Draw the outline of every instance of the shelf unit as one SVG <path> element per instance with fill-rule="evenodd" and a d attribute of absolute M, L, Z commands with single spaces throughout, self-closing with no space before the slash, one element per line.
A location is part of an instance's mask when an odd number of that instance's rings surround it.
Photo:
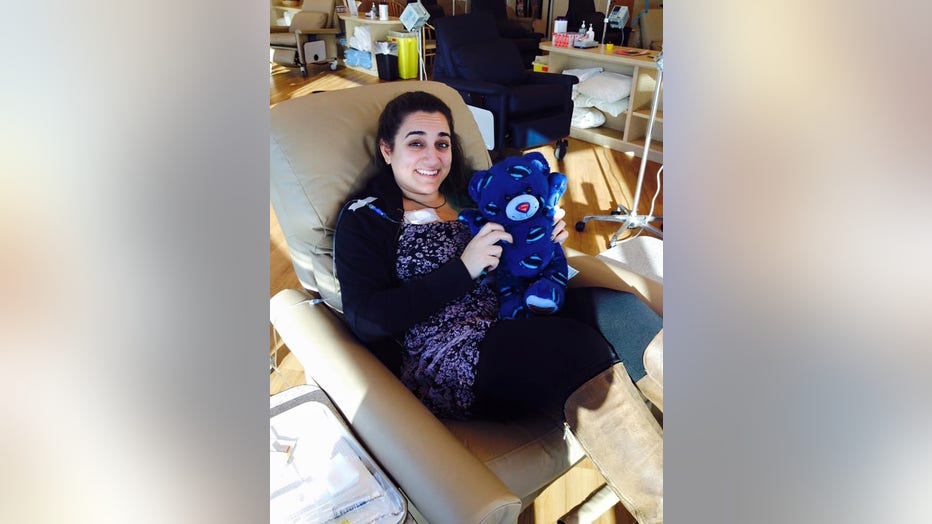
<path fill-rule="evenodd" d="M 549 72 L 560 73 L 566 69 L 601 67 L 604 71 L 624 74 L 632 77 L 632 88 L 627 110 L 616 117 L 606 114 L 606 122 L 600 127 L 584 129 L 570 128 L 571 137 L 625 152 L 633 152 L 639 156 L 643 153 L 646 133 L 649 121 L 652 98 L 657 76 L 656 51 L 642 56 L 625 56 L 605 51 L 604 46 L 586 49 L 557 47 L 548 42 L 541 42 L 540 48 L 549 54 Z M 662 164 L 663 150 L 663 136 L 662 85 L 660 99 L 652 134 L 648 159 Z M 641 50 L 616 46 L 614 50 L 625 49 Z"/>
<path fill-rule="evenodd" d="M 341 27 L 348 41 L 351 36 L 353 36 L 357 27 L 365 26 L 369 27 L 370 33 L 370 39 L 372 44 L 369 51 L 371 58 L 371 68 L 367 69 L 362 67 L 349 65 L 345 67 L 375 76 L 378 76 L 376 58 L 372 49 L 374 49 L 374 42 L 388 40 L 388 33 L 391 31 L 404 31 L 404 26 L 398 17 L 391 17 L 387 20 L 383 20 L 368 18 L 364 16 L 354 16 L 347 14 L 338 14 L 340 21 Z"/>

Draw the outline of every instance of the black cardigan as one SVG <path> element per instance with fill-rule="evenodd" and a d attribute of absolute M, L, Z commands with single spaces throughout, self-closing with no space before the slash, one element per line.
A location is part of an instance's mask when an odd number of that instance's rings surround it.
<path fill-rule="evenodd" d="M 406 330 L 429 317 L 447 303 L 469 292 L 476 284 L 459 258 L 453 259 L 436 271 L 409 282 L 403 282 L 396 277 L 397 246 L 403 217 L 402 195 L 390 171 L 378 175 L 366 186 L 365 190 L 345 205 L 338 219 L 334 240 L 334 255 L 336 274 L 340 284 L 345 318 L 354 333 L 365 342 L 400 338 Z M 370 204 L 385 213 L 384 217 L 366 205 L 353 211 L 349 209 L 355 198 L 364 198 L 370 196 L 377 198 Z"/>

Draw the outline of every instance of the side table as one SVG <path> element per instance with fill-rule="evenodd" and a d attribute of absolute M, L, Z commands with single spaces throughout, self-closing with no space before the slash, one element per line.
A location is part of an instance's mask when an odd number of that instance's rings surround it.
<path fill-rule="evenodd" d="M 408 501 L 358 441 L 324 392 L 315 385 L 299 385 L 270 397 L 270 522 L 372 522 L 378 524 L 417 524 L 408 510 Z"/>

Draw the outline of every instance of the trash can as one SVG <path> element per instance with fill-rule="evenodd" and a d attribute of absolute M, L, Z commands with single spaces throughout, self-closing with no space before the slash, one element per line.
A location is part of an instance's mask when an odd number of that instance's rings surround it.
<path fill-rule="evenodd" d="M 381 80 L 392 81 L 399 79 L 399 69 L 397 51 L 397 44 L 393 42 L 387 42 L 379 41 L 374 43 L 374 49 L 378 75 Z"/>
<path fill-rule="evenodd" d="M 399 80 L 398 58 L 396 55 L 386 54 L 377 54 L 376 59 L 379 79 L 389 81 Z"/>
<path fill-rule="evenodd" d="M 418 66 L 419 60 L 417 42 L 417 33 L 411 32 L 407 32 L 389 31 L 389 40 L 397 43 L 398 66 L 399 76 L 402 79 L 413 79 L 418 77 Z"/>

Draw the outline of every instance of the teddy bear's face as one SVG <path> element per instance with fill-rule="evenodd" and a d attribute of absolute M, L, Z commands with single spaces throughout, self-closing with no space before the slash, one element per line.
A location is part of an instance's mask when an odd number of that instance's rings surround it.
<path fill-rule="evenodd" d="M 505 208 L 506 217 L 513 222 L 520 222 L 531 218 L 537 213 L 541 206 L 539 199 L 532 195 L 528 194 L 523 194 L 509 200 Z"/>
<path fill-rule="evenodd" d="M 547 197 L 550 191 L 548 175 L 549 170 L 544 163 L 543 167 L 536 162 L 519 162 L 520 158 L 513 162 L 508 162 L 497 174 L 492 170 L 485 172 L 481 176 L 474 179 L 470 187 L 471 194 L 483 216 L 490 221 L 506 224 L 526 221 L 540 214 L 543 207 L 543 199 Z"/>

